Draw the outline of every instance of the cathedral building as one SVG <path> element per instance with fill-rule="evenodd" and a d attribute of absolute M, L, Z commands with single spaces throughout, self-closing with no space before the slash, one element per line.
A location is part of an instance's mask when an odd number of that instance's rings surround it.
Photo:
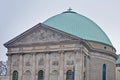
<path fill-rule="evenodd" d="M 50 18 L 46 20 L 42 23 L 39 23 L 23 33 L 19 35 L 13 39 L 5 43 L 4 45 L 7 49 L 8 62 L 7 75 L 7 80 L 115 80 L 116 77 L 115 72 L 116 71 L 116 67 L 115 63 L 117 58 L 116 51 L 111 42 L 103 30 L 95 23 L 88 18 L 73 11 L 69 10 L 66 11 L 61 13 Z"/>

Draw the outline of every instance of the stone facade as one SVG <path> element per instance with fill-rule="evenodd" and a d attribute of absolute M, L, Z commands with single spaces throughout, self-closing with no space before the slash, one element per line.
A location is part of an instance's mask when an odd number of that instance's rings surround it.
<path fill-rule="evenodd" d="M 116 67 L 116 80 L 120 80 L 120 67 Z"/>
<path fill-rule="evenodd" d="M 84 40 L 82 40 L 74 36 L 55 29 L 49 27 L 43 24 L 39 24 L 13 39 L 5 44 L 8 50 L 7 57 L 8 55 L 8 67 L 7 72 L 8 80 L 13 80 L 14 71 L 18 73 L 18 80 L 38 80 L 40 70 L 41 71 L 42 71 L 44 76 L 43 77 L 45 78 L 40 80 L 67 80 L 67 78 L 70 78 L 67 73 L 71 71 L 74 72 L 74 80 L 102 80 L 103 68 L 103 64 L 107 65 L 106 66 L 106 80 L 115 80 L 115 63 L 117 56 L 115 53 L 115 49 L 111 46 L 95 42 L 88 41 Z"/>
<path fill-rule="evenodd" d="M 9 80 L 9 77 L 7 76 L 0 76 L 0 80 Z"/>

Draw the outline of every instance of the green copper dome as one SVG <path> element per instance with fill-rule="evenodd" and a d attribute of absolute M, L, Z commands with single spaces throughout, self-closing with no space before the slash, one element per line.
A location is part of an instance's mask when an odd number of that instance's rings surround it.
<path fill-rule="evenodd" d="M 120 55 L 119 53 L 118 58 L 116 62 L 116 64 L 120 64 Z"/>
<path fill-rule="evenodd" d="M 60 14 L 54 16 L 50 18 L 43 22 L 45 24 L 49 26 L 65 32 L 76 36 L 83 39 L 93 41 L 99 42 L 110 45 L 111 47 L 112 45 L 109 39 L 106 34 L 105 34 L 103 30 L 101 30 L 101 28 L 95 23 L 89 19 L 84 16 L 81 15 L 77 13 L 70 10 L 69 10 L 67 11 L 66 11 Z"/>

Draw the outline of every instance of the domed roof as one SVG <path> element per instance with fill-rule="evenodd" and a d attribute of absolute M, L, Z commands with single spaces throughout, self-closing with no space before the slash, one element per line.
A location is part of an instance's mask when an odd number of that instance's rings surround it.
<path fill-rule="evenodd" d="M 93 41 L 99 42 L 110 45 L 111 47 L 112 45 L 112 44 L 107 36 L 101 28 L 95 23 L 89 19 L 84 16 L 81 15 L 77 13 L 70 10 L 69 10 L 67 11 L 66 11 L 60 14 L 54 16 L 50 18 L 43 22 L 45 24 L 49 26 L 65 32 L 76 36 L 83 39 Z"/>

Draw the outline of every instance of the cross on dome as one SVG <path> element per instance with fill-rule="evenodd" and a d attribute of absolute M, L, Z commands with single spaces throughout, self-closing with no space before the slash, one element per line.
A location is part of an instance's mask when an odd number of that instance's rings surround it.
<path fill-rule="evenodd" d="M 68 11 L 69 11 L 73 10 L 69 7 Z"/>

